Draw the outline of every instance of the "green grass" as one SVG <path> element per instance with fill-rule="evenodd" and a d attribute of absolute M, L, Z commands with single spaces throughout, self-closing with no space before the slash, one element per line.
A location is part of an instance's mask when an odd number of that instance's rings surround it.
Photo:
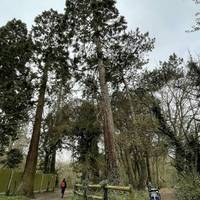
<path fill-rule="evenodd" d="M 82 200 L 82 198 L 74 197 L 66 197 L 68 198 L 64 198 L 64 200 Z"/>
<path fill-rule="evenodd" d="M 110 198 L 108 199 L 117 200 L 130 200 L 128 199 L 135 200 L 144 200 L 148 199 L 148 193 L 145 191 L 134 191 L 131 197 L 130 198 L 129 194 L 121 194 L 121 195 L 117 193 L 110 193 L 109 196 Z M 81 200 L 81 198 L 76 197 L 72 197 L 68 199 L 66 200 Z"/>
<path fill-rule="evenodd" d="M 25 197 L 21 197 L 17 196 L 13 197 L 15 196 L 11 197 L 5 196 L 0 196 L 0 200 L 27 200 Z"/>

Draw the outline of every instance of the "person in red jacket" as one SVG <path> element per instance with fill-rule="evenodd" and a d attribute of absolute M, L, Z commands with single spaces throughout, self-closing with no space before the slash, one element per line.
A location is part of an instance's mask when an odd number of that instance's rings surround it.
<path fill-rule="evenodd" d="M 65 178 L 64 178 L 61 183 L 60 185 L 61 191 L 61 198 L 65 197 L 64 196 L 65 191 L 67 186 Z"/>

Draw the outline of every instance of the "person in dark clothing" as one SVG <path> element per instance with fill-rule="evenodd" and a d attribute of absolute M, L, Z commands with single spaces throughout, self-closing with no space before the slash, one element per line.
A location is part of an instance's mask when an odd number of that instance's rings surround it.
<path fill-rule="evenodd" d="M 65 197 L 64 196 L 65 191 L 67 186 L 65 178 L 64 178 L 61 183 L 60 185 L 61 191 L 61 198 Z"/>

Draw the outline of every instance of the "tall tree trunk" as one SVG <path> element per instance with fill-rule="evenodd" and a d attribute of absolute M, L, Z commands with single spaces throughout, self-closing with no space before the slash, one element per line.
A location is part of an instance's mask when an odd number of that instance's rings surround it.
<path fill-rule="evenodd" d="M 22 181 L 22 190 L 23 194 L 29 197 L 33 197 L 34 195 L 34 182 L 36 170 L 38 153 L 38 149 L 40 136 L 41 128 L 42 117 L 45 100 L 45 94 L 48 76 L 48 70 L 47 65 L 44 69 L 40 87 L 38 101 L 36 110 L 35 121 L 34 123 L 32 136 L 29 149 L 24 171 Z"/>
<path fill-rule="evenodd" d="M 137 149 L 137 147 L 135 147 L 135 152 L 134 157 L 135 163 L 132 163 L 132 165 L 135 164 L 136 176 L 136 182 L 139 182 L 141 172 L 139 164 L 139 153 Z"/>
<path fill-rule="evenodd" d="M 156 163 L 156 181 L 158 187 L 159 185 L 159 181 L 160 183 L 159 178 L 159 164 L 158 160 L 159 162 L 157 154 L 155 159 Z"/>
<path fill-rule="evenodd" d="M 54 130 L 56 126 L 56 124 L 59 120 L 59 116 L 60 117 L 58 113 L 60 111 L 62 102 L 62 93 L 63 85 L 61 82 L 60 84 L 58 97 L 57 104 L 55 120 L 52 115 L 52 120 L 49 131 L 49 136 L 50 136 L 52 145 L 51 150 L 51 154 L 50 169 L 50 173 L 55 174 L 56 172 L 56 159 L 57 147 L 57 143 L 59 139 L 56 135 L 56 132 Z M 52 142 L 53 140 L 53 144 Z"/>
<path fill-rule="evenodd" d="M 133 187 L 137 186 L 136 185 L 134 179 L 134 173 L 131 160 L 130 154 L 127 149 L 124 149 L 124 154 L 126 161 L 128 170 L 128 174 L 130 183 L 132 186 Z"/>
<path fill-rule="evenodd" d="M 134 178 L 134 173 L 132 174 L 131 172 L 133 171 L 130 171 L 130 164 L 132 168 L 132 164 L 131 160 L 129 160 L 131 162 L 128 163 L 128 159 L 127 157 L 129 156 L 129 159 L 130 159 L 130 155 L 126 155 L 125 155 L 126 153 L 124 151 L 124 147 L 123 149 L 121 144 L 119 144 L 117 149 L 118 149 L 120 156 L 121 163 L 123 166 L 125 170 L 127 177 L 129 181 L 129 185 L 130 184 L 134 187 L 135 187 Z"/>
<path fill-rule="evenodd" d="M 149 154 L 146 150 L 146 160 L 147 172 L 148 178 L 148 182 L 152 182 L 151 173 L 151 171 L 149 159 Z"/>
<path fill-rule="evenodd" d="M 49 145 L 49 133 L 47 132 L 45 133 L 45 125 L 47 124 L 43 124 L 43 131 L 45 134 L 44 141 L 42 149 L 43 147 L 44 149 L 44 155 L 45 153 L 44 158 L 44 160 L 43 173 L 47 174 L 49 173 L 49 169 L 50 155 L 50 151 L 48 143 Z"/>
<path fill-rule="evenodd" d="M 92 149 L 93 155 L 94 156 L 90 157 L 89 162 L 89 166 L 90 164 L 91 170 L 92 180 L 94 183 L 99 181 L 100 176 L 99 171 L 98 161 L 99 153 L 98 140 L 95 139 L 92 143 Z"/>
<path fill-rule="evenodd" d="M 46 151 L 45 154 L 44 162 L 44 166 L 43 173 L 48 174 L 49 172 L 49 159 L 50 155 L 49 151 Z"/>
<path fill-rule="evenodd" d="M 102 102 L 102 106 L 104 121 L 104 138 L 106 154 L 108 177 L 109 181 L 114 183 L 118 183 L 119 179 L 119 176 L 117 166 L 117 160 L 115 147 L 114 136 L 114 128 L 113 115 L 112 113 L 110 100 L 108 86 L 106 79 L 106 71 L 105 66 L 103 62 L 103 55 L 100 40 L 98 36 L 97 36 L 95 40 L 98 63 L 99 80 L 101 92 Z"/>
<path fill-rule="evenodd" d="M 140 174 L 138 188 L 140 190 L 144 190 L 146 185 L 147 176 L 147 172 L 145 160 L 142 156 L 139 161 L 140 170 Z"/>
<path fill-rule="evenodd" d="M 123 76 L 122 74 L 122 79 L 125 86 L 126 93 L 128 98 L 129 104 L 130 105 L 131 117 L 134 123 L 135 118 L 134 105 L 133 107 L 132 99 L 128 85 L 124 77 Z"/>
<path fill-rule="evenodd" d="M 55 168 L 56 160 L 56 147 L 54 147 L 52 151 L 52 155 L 50 167 L 50 173 L 55 174 L 56 170 Z"/>

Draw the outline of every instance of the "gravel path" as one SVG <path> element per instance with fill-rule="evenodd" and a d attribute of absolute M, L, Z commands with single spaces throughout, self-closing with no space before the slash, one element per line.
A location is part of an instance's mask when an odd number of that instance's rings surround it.
<path fill-rule="evenodd" d="M 36 200 L 61 200 L 60 195 L 60 191 L 57 191 L 53 193 L 44 193 L 36 195 Z M 173 189 L 169 189 L 165 188 L 167 189 L 161 189 L 161 200 L 175 200 L 174 194 L 174 190 Z M 68 189 L 66 192 L 63 200 L 68 200 L 73 195 L 72 191 L 68 191 Z"/>
<path fill-rule="evenodd" d="M 61 198 L 60 191 L 57 191 L 53 193 L 48 192 L 50 193 L 46 193 L 38 194 L 36 195 L 36 199 L 34 200 L 61 200 Z M 68 200 L 70 196 L 71 198 L 72 196 L 72 191 L 68 191 L 68 189 L 65 193 L 65 195 L 63 199 L 64 200 Z"/>
<path fill-rule="evenodd" d="M 173 189 L 161 189 L 161 200 L 175 200 L 174 191 Z"/>

